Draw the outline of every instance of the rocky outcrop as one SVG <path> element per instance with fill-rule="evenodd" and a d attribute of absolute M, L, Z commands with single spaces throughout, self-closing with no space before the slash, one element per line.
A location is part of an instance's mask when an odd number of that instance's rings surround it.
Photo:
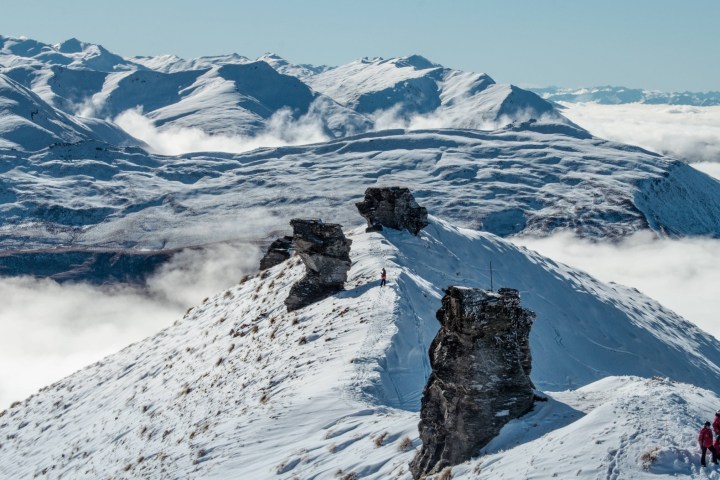
<path fill-rule="evenodd" d="M 431 374 L 423 393 L 419 429 L 422 447 L 410 464 L 414 479 L 439 472 L 446 467 L 458 464 L 476 455 L 494 437 L 507 422 L 528 412 L 533 406 L 533 385 L 530 379 L 531 359 L 529 347 L 529 333 L 534 316 L 532 312 L 521 307 L 518 290 L 502 289 L 496 293 L 479 289 L 450 287 L 442 300 L 442 308 L 436 313 L 442 327 L 430 346 Z"/>
<path fill-rule="evenodd" d="M 416 236 L 422 228 L 428 225 L 427 216 L 427 208 L 419 206 L 408 188 L 394 187 L 381 188 L 371 187 L 365 191 L 364 201 L 356 203 L 359 213 L 367 220 L 368 224 L 366 231 L 380 231 L 384 227 L 400 230 L 406 229 Z"/>
<path fill-rule="evenodd" d="M 292 246 L 293 236 L 284 236 L 273 241 L 268 248 L 267 252 L 260 261 L 260 270 L 266 270 L 283 262 L 290 257 L 290 249 Z"/>
<path fill-rule="evenodd" d="M 293 228 L 293 246 L 307 268 L 307 273 L 302 279 L 292 286 L 289 295 L 285 301 L 288 311 L 299 309 L 329 296 L 343 289 L 351 263 L 349 256 L 351 241 L 344 236 L 340 224 L 325 224 L 320 220 L 308 220 L 294 219 L 290 222 Z"/>

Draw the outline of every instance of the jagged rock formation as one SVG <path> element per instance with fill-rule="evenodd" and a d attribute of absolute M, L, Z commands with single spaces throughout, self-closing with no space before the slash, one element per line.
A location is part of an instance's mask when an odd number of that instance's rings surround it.
<path fill-rule="evenodd" d="M 433 370 L 423 393 L 419 430 L 423 445 L 409 466 L 415 479 L 439 472 L 446 467 L 458 464 L 471 458 L 496 435 L 507 422 L 528 412 L 533 406 L 533 385 L 529 377 L 531 366 L 529 335 L 534 313 L 519 306 L 519 291 L 512 289 L 501 289 L 496 293 L 483 290 L 450 286 L 442 300 L 442 308 L 436 313 L 442 327 L 431 344 L 429 355 Z"/>
<path fill-rule="evenodd" d="M 367 220 L 368 224 L 366 231 L 379 231 L 386 227 L 400 230 L 405 229 L 416 235 L 423 228 L 428 225 L 426 208 L 419 206 L 408 188 L 398 187 L 387 187 L 383 188 L 371 187 L 365 191 L 364 201 L 355 203 L 359 213 Z"/>
<path fill-rule="evenodd" d="M 339 224 L 327 224 L 319 220 L 312 220 L 292 219 L 291 223 L 294 232 L 293 239 L 293 246 L 307 268 L 307 273 L 300 281 L 293 285 L 289 294 L 285 301 L 288 311 L 296 310 L 327 297 L 338 291 L 342 290 L 347 279 L 347 273 L 351 265 L 349 254 L 352 241 L 345 237 Z"/>
<path fill-rule="evenodd" d="M 266 270 L 283 262 L 290 257 L 290 249 L 292 246 L 293 236 L 284 236 L 273 241 L 268 248 L 267 252 L 260 261 L 260 270 Z"/>

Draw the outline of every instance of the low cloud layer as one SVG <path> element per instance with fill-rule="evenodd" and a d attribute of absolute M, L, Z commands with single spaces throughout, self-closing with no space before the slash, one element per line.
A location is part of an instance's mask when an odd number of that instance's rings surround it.
<path fill-rule="evenodd" d="M 636 288 L 720 339 L 720 320 L 717 313 L 720 309 L 720 298 L 717 294 L 717 287 L 720 283 L 720 240 L 705 238 L 662 239 L 649 232 L 640 232 L 616 243 L 606 242 L 594 242 L 576 237 L 569 233 L 559 233 L 547 238 L 527 238 L 513 239 L 515 243 L 525 246 L 555 260 L 583 270 L 603 281 L 611 281 Z"/>
<path fill-rule="evenodd" d="M 634 145 L 663 154 L 668 154 L 689 162 L 720 162 L 720 106 L 706 107 L 637 104 L 605 105 L 586 103 L 574 103 L 560 102 L 566 108 L 562 113 L 571 120 L 599 137 L 623 143 Z"/>
<path fill-rule="evenodd" d="M 293 118 L 292 113 L 289 108 L 283 108 L 274 113 L 268 121 L 265 129 L 254 136 L 233 136 L 208 134 L 199 128 L 171 127 L 161 129 L 157 127 L 137 109 L 127 110 L 116 117 L 113 121 L 129 134 L 147 144 L 153 153 L 168 155 L 178 155 L 186 153 L 208 151 L 240 153 L 263 147 L 275 147 L 315 143 L 330 140 L 325 132 L 318 112 L 312 109 L 309 113 L 297 119 Z"/>
<path fill-rule="evenodd" d="M 3 300 L 0 305 L 0 410 L 9 406 L 11 402 L 25 398 L 40 388 L 160 330 L 182 317 L 187 308 L 200 303 L 206 297 L 236 284 L 244 274 L 257 270 L 259 251 L 256 246 L 244 244 L 221 244 L 200 250 L 186 250 L 175 256 L 149 279 L 145 288 L 121 287 L 101 287 L 84 284 L 59 284 L 52 280 L 27 277 L 0 278 L 0 290 Z"/>

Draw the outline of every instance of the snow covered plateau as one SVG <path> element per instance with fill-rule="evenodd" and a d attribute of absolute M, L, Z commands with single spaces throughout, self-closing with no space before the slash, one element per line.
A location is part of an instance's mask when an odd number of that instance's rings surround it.
<path fill-rule="evenodd" d="M 697 428 L 720 407 L 720 341 L 637 290 L 602 281 L 511 243 L 506 237 L 570 232 L 586 239 L 615 241 L 643 231 L 660 237 L 720 239 L 720 182 L 675 158 L 597 137 L 565 117 L 556 105 L 525 89 L 497 83 L 487 74 L 455 71 L 418 56 L 364 59 L 337 67 L 292 64 L 272 53 L 254 60 L 235 54 L 186 60 L 175 56 L 125 58 L 75 38 L 52 46 L 32 39 L 0 36 L 0 276 L 22 275 L 103 285 L 138 284 L 179 251 L 232 242 L 269 243 L 295 216 L 341 223 L 352 242 L 350 277 L 342 292 L 289 314 L 282 301 L 305 270 L 297 256 L 211 296 L 168 327 L 49 386 L 0 413 L 0 478 L 409 479 L 408 463 L 420 445 L 417 428 L 422 391 L 430 371 L 428 348 L 439 327 L 435 314 L 449 285 L 489 288 L 492 261 L 494 286 L 519 289 L 523 306 L 538 314 L 531 332 L 532 381 L 547 399 L 522 418 L 510 422 L 476 458 L 452 468 L 445 478 L 720 479 L 720 469 L 699 467 Z M 406 186 L 432 216 L 418 237 L 394 230 L 366 233 L 354 205 L 368 186 Z M 376 276 L 386 267 L 389 285 L 380 287 Z"/>

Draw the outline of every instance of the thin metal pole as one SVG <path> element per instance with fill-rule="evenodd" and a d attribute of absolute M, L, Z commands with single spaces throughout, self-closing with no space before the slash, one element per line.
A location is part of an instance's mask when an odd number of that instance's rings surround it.
<path fill-rule="evenodd" d="M 492 263 L 490 260 L 490 277 L 491 287 L 491 291 L 494 291 L 493 278 L 493 274 Z"/>

